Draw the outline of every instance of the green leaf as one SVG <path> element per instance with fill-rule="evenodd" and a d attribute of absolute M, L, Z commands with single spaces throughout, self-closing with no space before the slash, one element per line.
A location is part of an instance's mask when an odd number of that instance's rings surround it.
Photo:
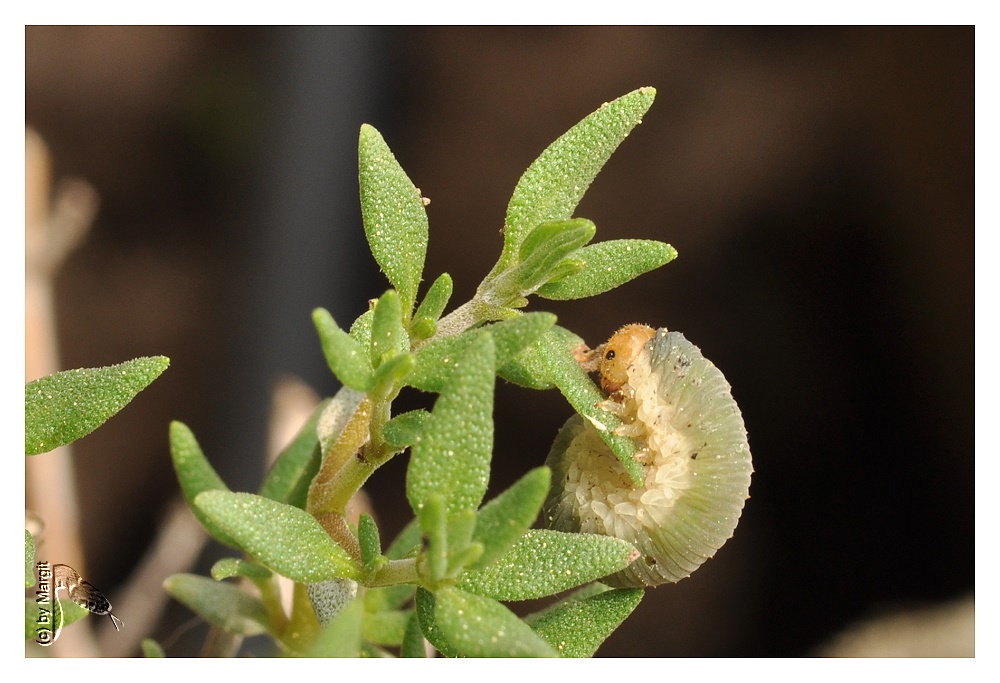
<path fill-rule="evenodd" d="M 215 581 L 241 576 L 256 581 L 269 580 L 272 576 L 272 572 L 268 569 L 257 564 L 243 559 L 230 557 L 218 560 L 212 567 L 210 571 L 211 576 Z"/>
<path fill-rule="evenodd" d="M 379 366 L 375 373 L 375 387 L 371 393 L 372 397 L 384 397 L 394 395 L 402 385 L 404 381 L 415 365 L 415 356 L 410 353 L 401 353 L 388 359 Z"/>
<path fill-rule="evenodd" d="M 502 366 L 543 335 L 554 325 L 556 318 L 553 314 L 544 312 L 532 312 L 518 315 L 514 318 L 481 327 L 458 336 L 434 340 L 420 347 L 416 353 L 416 366 L 407 378 L 407 384 L 424 391 L 440 392 L 450 378 L 457 359 L 461 358 L 468 352 L 468 348 L 482 335 L 488 332 L 494 337 L 497 366 Z"/>
<path fill-rule="evenodd" d="M 445 639 L 463 657 L 557 657 L 556 651 L 507 608 L 495 600 L 471 594 L 455 588 L 443 588 L 436 593 L 435 620 Z"/>
<path fill-rule="evenodd" d="M 360 132 L 359 149 L 359 173 L 362 213 L 366 236 L 374 258 L 399 294 L 405 319 L 410 319 L 424 265 L 428 239 L 428 221 L 422 198 L 419 192 L 398 163 L 379 132 L 369 125 L 363 125 Z"/>
<path fill-rule="evenodd" d="M 555 272 L 563 259 L 576 252 L 593 238 L 597 229 L 591 221 L 584 219 L 568 219 L 540 224 L 528 237 L 533 238 L 538 233 L 542 233 L 541 237 L 535 239 L 539 244 L 531 244 L 534 248 L 524 259 L 489 282 L 488 287 L 494 297 L 501 301 L 507 301 L 513 298 L 526 296 L 534 292 L 554 275 L 564 276 L 562 272 Z"/>
<path fill-rule="evenodd" d="M 371 343 L 371 331 L 374 314 L 374 308 L 370 308 L 357 318 L 352 325 L 349 332 L 350 336 L 358 342 L 363 349 L 370 349 Z M 375 305 L 370 301 L 371 306 Z"/>
<path fill-rule="evenodd" d="M 655 89 L 646 86 L 604 105 L 585 118 L 549 146 L 531 165 L 519 180 L 508 206 L 504 231 L 504 246 L 502 255 L 492 273 L 498 273 L 512 265 L 526 235 L 540 224 L 546 221 L 570 218 L 591 183 L 616 148 L 639 122 L 652 103 L 655 96 Z"/>
<path fill-rule="evenodd" d="M 68 599 L 54 599 L 54 592 L 49 594 L 53 599 L 45 605 L 47 611 L 43 614 L 36 599 L 30 598 L 25 598 L 25 639 L 38 639 L 42 641 L 51 643 L 55 632 L 87 616 L 91 612 Z"/>
<path fill-rule="evenodd" d="M 35 545 L 33 537 L 28 530 L 25 530 L 25 547 L 24 551 L 25 565 L 25 587 L 29 587 L 35 585 L 36 580 L 35 573 Z"/>
<path fill-rule="evenodd" d="M 378 528 L 372 516 L 367 513 L 362 513 L 359 520 L 358 527 L 358 536 L 362 559 L 362 563 L 367 567 L 381 556 L 381 544 Z"/>
<path fill-rule="evenodd" d="M 206 577 L 183 573 L 171 576 L 163 583 L 166 592 L 200 616 L 209 623 L 227 632 L 243 636 L 258 635 L 270 631 L 270 621 L 262 602 L 233 584 L 215 581 Z"/>
<path fill-rule="evenodd" d="M 415 609 L 410 614 L 407 622 L 403 640 L 401 647 L 400 656 L 404 658 L 425 658 L 427 655 L 424 645 L 424 639 L 421 631 L 419 618 Z"/>
<path fill-rule="evenodd" d="M 409 349 L 409 341 L 403 323 L 400 294 L 393 290 L 388 290 L 377 302 L 374 309 L 371 334 L 371 343 L 370 354 L 372 366 L 377 368 L 385 361 Z"/>
<path fill-rule="evenodd" d="M 540 467 L 530 471 L 512 486 L 481 508 L 478 513 L 473 539 L 484 546 L 484 553 L 472 567 L 478 569 L 488 566 L 502 556 L 516 541 L 522 537 L 536 519 L 549 489 L 551 476 L 548 467 Z"/>
<path fill-rule="evenodd" d="M 452 374 L 435 403 L 431 416 L 427 419 L 421 438 L 413 447 L 406 478 L 407 497 L 417 514 L 434 493 L 443 494 L 450 512 L 477 509 L 487 489 L 493 438 L 493 408 L 495 349 L 492 335 L 485 333 L 475 339 L 455 367 Z"/>
<path fill-rule="evenodd" d="M 592 657 L 600 645 L 631 614 L 644 595 L 642 588 L 608 590 L 595 595 L 577 598 L 573 596 L 543 611 L 526 617 L 525 622 L 564 657 Z"/>
<path fill-rule="evenodd" d="M 652 240 L 613 240 L 585 246 L 575 253 L 574 258 L 584 261 L 584 267 L 580 272 L 544 285 L 537 292 L 540 297 L 556 300 L 570 300 L 594 296 L 611 290 L 645 273 L 660 267 L 676 258 L 677 252 L 671 245 Z"/>
<path fill-rule="evenodd" d="M 331 314 L 325 308 L 316 308 L 312 315 L 314 324 L 320 337 L 322 349 L 328 365 L 336 377 L 345 385 L 363 392 L 370 390 L 373 384 L 372 367 L 363 347 L 348 333 L 339 328 Z"/>
<path fill-rule="evenodd" d="M 447 576 L 448 544 L 448 519 L 446 498 L 440 493 L 432 491 L 420 506 L 417 513 L 421 528 L 427 540 L 425 555 L 427 576 L 434 582 L 440 581 Z"/>
<path fill-rule="evenodd" d="M 155 640 L 151 638 L 144 638 L 141 643 L 141 649 L 145 658 L 166 658 L 166 653 L 162 646 Z"/>
<path fill-rule="evenodd" d="M 397 448 L 403 448 L 413 445 L 418 440 L 430 413 L 422 409 L 418 409 L 397 415 L 391 419 L 383 426 L 382 437 L 390 445 Z"/>
<path fill-rule="evenodd" d="M 323 629 L 306 655 L 310 657 L 334 657 L 339 658 L 360 656 L 364 612 L 362 601 L 355 599 L 345 606 L 333 620 Z"/>
<path fill-rule="evenodd" d="M 431 337 L 436 331 L 436 323 L 445 309 L 453 291 L 453 282 L 449 274 L 443 273 L 432 284 L 413 317 L 413 321 L 410 328 L 412 336 L 417 339 L 425 339 Z"/>
<path fill-rule="evenodd" d="M 260 490 L 260 495 L 276 501 L 290 504 L 304 509 L 309 486 L 318 471 L 321 458 L 321 453 L 317 429 L 318 421 L 331 400 L 327 398 L 317 406 L 289 445 L 284 448 L 271 467 Z"/>
<path fill-rule="evenodd" d="M 183 494 L 188 505 L 200 523 L 212 537 L 224 544 L 236 548 L 240 547 L 236 540 L 194 505 L 194 498 L 203 492 L 215 490 L 230 491 L 208 461 L 191 430 L 184 424 L 178 421 L 172 421 L 169 428 L 169 438 L 173 465 Z"/>
<path fill-rule="evenodd" d="M 584 342 L 581 338 L 563 327 L 556 325 L 499 368 L 498 374 L 506 380 L 527 388 L 542 390 L 550 389 L 555 387 L 551 374 L 548 359 L 553 352 L 572 356 L 572 351 Z"/>
<path fill-rule="evenodd" d="M 70 443 L 90 433 L 122 409 L 168 367 L 169 359 L 163 356 L 139 358 L 109 367 L 79 369 L 59 372 L 25 384 L 25 455 L 36 455 Z"/>
<path fill-rule="evenodd" d="M 415 612 L 418 618 L 420 629 L 424 637 L 444 656 L 452 658 L 460 656 L 458 651 L 454 649 L 446 639 L 437 622 L 436 615 L 436 599 L 434 594 L 423 587 L 417 589 L 415 599 Z"/>
<path fill-rule="evenodd" d="M 195 506 L 226 532 L 231 535 L 250 556 L 268 568 L 295 581 L 306 583 L 313 583 L 337 577 L 359 578 L 360 572 L 345 550 L 335 543 L 314 518 L 301 509 L 252 494 L 217 491 L 209 491 L 196 497 Z"/>
<path fill-rule="evenodd" d="M 529 530 L 498 560 L 485 569 L 463 573 L 458 586 L 470 592 L 500 600 L 522 600 L 544 597 L 603 577 L 625 568 L 639 554 L 628 542 L 605 535 L 569 533 L 546 530 Z"/>

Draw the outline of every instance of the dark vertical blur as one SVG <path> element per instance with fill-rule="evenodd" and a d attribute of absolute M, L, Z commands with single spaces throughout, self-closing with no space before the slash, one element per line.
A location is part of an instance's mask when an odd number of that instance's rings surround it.
<path fill-rule="evenodd" d="M 634 615 L 601 651 L 607 656 L 800 656 L 852 621 L 885 610 L 954 598 L 974 591 L 973 482 L 974 29 L 970 28 L 347 28 L 27 28 L 26 118 L 51 144 L 58 175 L 82 175 L 94 184 L 104 201 L 91 238 L 69 261 L 59 283 L 61 340 L 65 367 L 102 365 L 152 353 L 170 355 L 173 367 L 121 416 L 79 443 L 76 454 L 89 526 L 85 541 L 97 586 L 121 582 L 148 542 L 163 502 L 176 493 L 165 440 L 169 419 L 185 420 L 233 488 L 254 489 L 259 481 L 268 393 L 278 373 L 296 373 L 324 394 L 334 390 L 308 318 L 312 307 L 324 305 L 346 325 L 386 286 L 365 250 L 357 204 L 356 139 L 361 122 L 374 123 L 430 204 L 431 237 L 425 281 L 447 270 L 456 280 L 455 305 L 467 299 L 499 253 L 504 206 L 521 172 L 548 143 L 601 103 L 645 84 L 659 89 L 654 106 L 596 181 L 577 212 L 598 225 L 598 239 L 641 237 L 670 241 L 681 253 L 677 261 L 597 300 L 530 306 L 556 311 L 562 323 L 596 345 L 622 324 L 637 321 L 684 331 L 729 377 L 747 422 L 756 471 L 747 508 L 733 540 L 689 580 L 650 591 Z M 569 409 L 558 395 L 499 385 L 494 490 L 540 463 Z M 370 487 L 389 533 L 405 523 L 401 458 L 374 478 Z"/>

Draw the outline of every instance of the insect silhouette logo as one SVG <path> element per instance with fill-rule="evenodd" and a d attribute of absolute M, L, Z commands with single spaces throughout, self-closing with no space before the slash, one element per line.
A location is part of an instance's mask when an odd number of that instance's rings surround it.
<path fill-rule="evenodd" d="M 36 590 L 36 604 L 38 611 L 36 622 L 36 642 L 43 646 L 52 645 L 58 638 L 66 619 L 58 596 L 59 590 L 66 590 L 70 600 L 94 614 L 109 615 L 117 631 L 123 624 L 122 620 L 112 614 L 112 607 L 109 600 L 94 586 L 85 580 L 71 567 L 65 564 L 52 564 L 40 560 L 35 566 L 38 579 Z"/>

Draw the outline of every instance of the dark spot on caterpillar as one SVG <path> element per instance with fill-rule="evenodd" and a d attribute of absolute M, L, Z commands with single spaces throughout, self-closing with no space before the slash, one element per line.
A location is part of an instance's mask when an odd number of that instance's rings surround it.
<path fill-rule="evenodd" d="M 651 556 L 647 555 L 644 559 L 647 565 L 651 567 L 657 564 L 656 559 Z"/>
<path fill-rule="evenodd" d="M 612 360 L 614 359 L 616 355 L 614 350 L 608 350 L 605 356 L 606 361 L 607 360 Z"/>
<path fill-rule="evenodd" d="M 698 452 L 694 452 L 693 454 L 692 452 L 691 459 L 693 460 L 697 459 L 698 455 Z"/>

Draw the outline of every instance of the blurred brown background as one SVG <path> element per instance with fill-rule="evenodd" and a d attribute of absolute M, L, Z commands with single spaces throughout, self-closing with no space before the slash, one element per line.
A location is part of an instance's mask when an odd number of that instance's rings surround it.
<path fill-rule="evenodd" d="M 557 312 L 562 323 L 596 345 L 623 323 L 639 321 L 680 330 L 726 373 L 746 419 L 756 472 L 744 516 L 734 538 L 691 579 L 653 590 L 600 653 L 607 656 L 793 656 L 807 654 L 855 619 L 966 596 L 974 591 L 973 434 L 974 28 L 356 28 L 27 27 L 26 32 L 26 120 L 50 145 L 56 177 L 82 176 L 96 188 L 102 203 L 88 241 L 70 256 L 57 281 L 57 317 L 63 368 L 105 365 L 142 355 L 167 354 L 171 368 L 118 417 L 73 447 L 84 517 L 89 580 L 113 596 L 150 543 L 167 502 L 177 494 L 166 441 L 169 420 L 186 422 L 232 489 L 255 490 L 261 481 L 269 394 L 279 375 L 295 373 L 323 395 L 334 392 L 308 313 L 324 305 L 345 325 L 387 287 L 365 248 L 357 199 L 356 136 L 363 121 L 377 126 L 430 205 L 431 238 L 425 280 L 447 270 L 457 283 L 452 306 L 468 299 L 499 253 L 504 209 L 519 175 L 544 147 L 599 104 L 645 84 L 658 88 L 657 102 L 598 178 L 577 212 L 598 225 L 598 239 L 650 237 L 674 244 L 677 261 L 599 299 L 530 306 Z M 541 462 L 569 410 L 560 395 L 498 386 L 495 491 Z M 368 486 L 387 535 L 409 519 L 403 491 L 404 458 L 397 458 Z M 189 613 L 176 604 L 151 636 L 167 640 Z M 198 629 L 172 641 L 168 655 L 197 652 Z"/>

